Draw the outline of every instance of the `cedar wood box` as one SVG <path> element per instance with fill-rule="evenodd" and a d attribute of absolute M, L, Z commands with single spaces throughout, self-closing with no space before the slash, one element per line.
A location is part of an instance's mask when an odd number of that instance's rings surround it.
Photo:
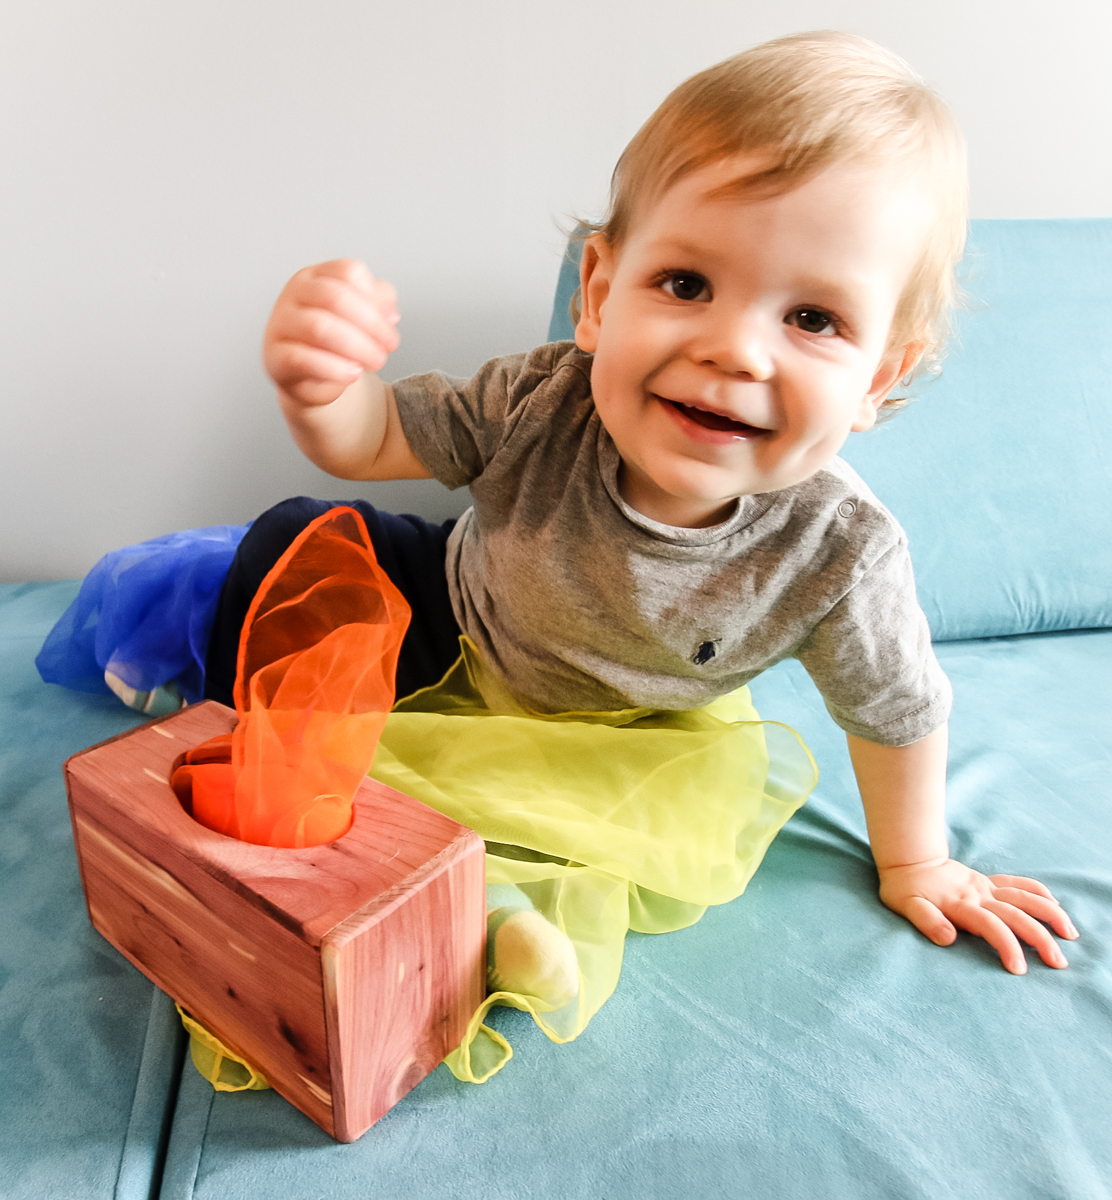
<path fill-rule="evenodd" d="M 235 712 L 209 700 L 73 755 L 64 766 L 81 880 L 93 926 L 141 971 L 234 1051 L 262 1072 L 277 1091 L 339 1141 L 353 1141 L 433 1069 L 462 1039 L 468 1020 L 485 995 L 484 845 L 478 835 L 402 793 L 366 778 L 355 795 L 353 827 L 337 842 L 307 849 L 275 849 L 234 840 L 202 827 L 181 807 L 167 780 L 184 751 L 235 726 Z"/>

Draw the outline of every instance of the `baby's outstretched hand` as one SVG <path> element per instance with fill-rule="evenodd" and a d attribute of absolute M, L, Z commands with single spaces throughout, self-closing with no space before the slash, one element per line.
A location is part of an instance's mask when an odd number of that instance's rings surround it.
<path fill-rule="evenodd" d="M 377 372 L 398 345 L 396 295 L 391 285 L 374 277 L 363 263 L 348 258 L 305 267 L 291 278 L 275 303 L 264 337 L 264 365 L 277 386 L 299 403 L 311 407 L 329 404 L 366 371 Z"/>
<path fill-rule="evenodd" d="M 1019 937 L 1036 949 L 1047 966 L 1063 968 L 1069 964 L 1046 925 L 1067 940 L 1077 939 L 1079 933 L 1049 890 L 1037 880 L 1011 875 L 986 876 L 952 859 L 881 869 L 880 897 L 887 906 L 907 919 L 938 946 L 954 943 L 959 928 L 984 938 L 998 952 L 1006 969 L 1015 974 L 1025 974 L 1027 966 Z"/>

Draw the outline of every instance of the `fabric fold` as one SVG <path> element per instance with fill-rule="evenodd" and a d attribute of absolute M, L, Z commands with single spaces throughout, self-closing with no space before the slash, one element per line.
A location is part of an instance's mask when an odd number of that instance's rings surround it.
<path fill-rule="evenodd" d="M 708 905 L 725 903 L 741 895 L 779 829 L 804 802 L 818 778 L 813 758 L 794 729 L 760 719 L 745 688 L 702 709 L 677 712 L 644 709 L 540 715 L 524 709 L 485 666 L 473 644 L 463 637 L 461 658 L 439 684 L 400 701 L 387 720 L 371 774 L 477 831 L 487 842 L 487 882 L 515 884 L 538 911 L 571 938 L 579 961 L 580 990 L 574 999 L 555 1011 L 528 995 L 500 992 L 488 996 L 474 1016 L 463 1044 L 445 1060 L 458 1079 L 483 1083 L 513 1054 L 504 1038 L 483 1023 L 491 1007 L 502 1004 L 527 1011 L 551 1040 L 564 1043 L 577 1037 L 613 992 L 620 976 L 626 932 L 662 933 L 687 927 L 702 917 Z"/>
<path fill-rule="evenodd" d="M 231 734 L 193 748 L 170 782 L 194 819 L 216 831 L 251 843 L 281 847 L 306 847 L 337 840 L 351 827 L 354 793 L 368 771 L 393 699 L 397 660 L 410 615 L 409 605 L 378 563 L 363 518 L 350 507 L 334 507 L 306 527 L 266 576 L 249 609 L 240 642 L 234 697 L 239 723 Z"/>

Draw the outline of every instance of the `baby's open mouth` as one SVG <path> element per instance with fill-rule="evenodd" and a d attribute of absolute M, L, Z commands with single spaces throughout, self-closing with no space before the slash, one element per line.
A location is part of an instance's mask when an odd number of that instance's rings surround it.
<path fill-rule="evenodd" d="M 767 430 L 738 421 L 721 414 L 677 401 L 667 400 L 666 402 L 683 415 L 701 426 L 711 430 L 749 436 L 767 433 Z"/>

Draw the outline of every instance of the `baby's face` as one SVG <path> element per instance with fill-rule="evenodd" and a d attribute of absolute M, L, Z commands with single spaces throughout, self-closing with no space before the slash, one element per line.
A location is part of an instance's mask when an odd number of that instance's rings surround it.
<path fill-rule="evenodd" d="M 713 190 L 760 164 L 734 158 L 687 176 L 639 214 L 617 255 L 600 237 L 589 240 L 583 256 L 583 314 L 575 335 L 580 348 L 595 354 L 591 382 L 597 409 L 622 458 L 622 496 L 636 511 L 669 525 L 698 527 L 724 520 L 737 497 L 790 487 L 815 473 L 834 457 L 851 431 L 869 429 L 884 398 L 915 358 L 914 349 L 887 347 L 894 311 L 924 244 L 927 215 L 917 191 L 887 183 L 875 167 L 836 164 L 786 194 L 760 199 L 711 196 Z"/>

